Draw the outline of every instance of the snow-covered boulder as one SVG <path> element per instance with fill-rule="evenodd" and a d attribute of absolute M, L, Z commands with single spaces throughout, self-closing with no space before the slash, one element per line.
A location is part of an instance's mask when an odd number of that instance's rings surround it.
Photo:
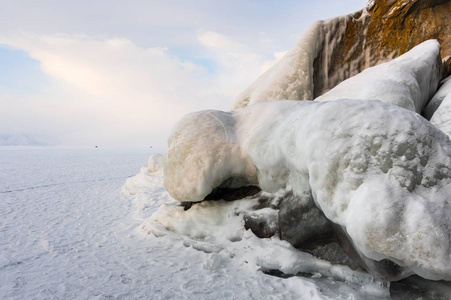
<path fill-rule="evenodd" d="M 330 102 L 292 101 L 280 101 L 257 104 L 232 112 L 208 111 L 191 114 L 181 120 L 169 139 L 169 147 L 165 159 L 165 187 L 172 196 L 181 201 L 200 201 L 224 182 L 233 182 L 234 186 L 257 184 L 264 191 L 273 193 L 283 189 L 291 190 L 300 202 L 308 207 L 313 202 L 331 222 L 340 229 L 368 265 L 369 271 L 380 277 L 384 276 L 384 269 L 380 270 L 376 262 L 388 260 L 401 267 L 387 276 L 392 280 L 400 279 L 414 273 L 429 279 L 440 279 L 451 280 L 451 255 L 450 251 L 451 209 L 449 196 L 451 192 L 451 142 L 445 134 L 416 113 L 396 106 L 378 101 L 339 100 Z"/>
<path fill-rule="evenodd" d="M 369 68 L 358 74 L 344 81 L 323 95 L 315 99 L 315 101 L 327 101 L 339 99 L 354 99 L 377 100 L 384 102 L 393 104 L 416 112 L 421 113 L 428 100 L 433 96 L 437 88 L 441 78 L 441 69 L 440 44 L 435 40 L 429 40 L 415 47 L 408 52 L 391 61 Z"/>
<path fill-rule="evenodd" d="M 451 77 L 447 77 L 442 83 L 442 86 L 434 96 L 429 103 L 426 108 L 425 113 L 427 113 L 426 117 L 430 117 L 430 122 L 436 126 L 450 137 L 451 137 Z"/>

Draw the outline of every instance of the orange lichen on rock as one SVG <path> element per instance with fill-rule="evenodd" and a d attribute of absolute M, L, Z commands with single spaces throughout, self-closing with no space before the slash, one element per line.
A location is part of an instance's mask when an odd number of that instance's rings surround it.
<path fill-rule="evenodd" d="M 314 62 L 314 97 L 320 96 L 340 82 L 362 71 L 367 68 L 401 55 L 424 41 L 431 39 L 437 39 L 441 45 L 441 55 L 443 59 L 451 54 L 451 23 L 449 19 L 451 15 L 451 0 L 418 0 L 408 1 L 400 0 L 394 1 L 380 0 L 370 2 L 366 8 L 351 15 L 330 20 L 326 24 L 336 42 L 332 48 L 326 44 L 330 41 L 325 40 Z M 346 29 L 340 33 L 337 29 L 342 22 Z M 324 51 L 333 51 L 327 55 Z"/>

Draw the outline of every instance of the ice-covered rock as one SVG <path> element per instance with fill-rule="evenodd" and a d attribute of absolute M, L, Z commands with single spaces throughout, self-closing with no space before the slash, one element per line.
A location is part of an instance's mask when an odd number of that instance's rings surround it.
<path fill-rule="evenodd" d="M 315 99 L 315 101 L 327 101 L 339 99 L 354 99 L 379 100 L 383 102 L 390 103 L 420 113 L 422 112 L 423 108 L 436 91 L 441 78 L 441 69 L 440 44 L 435 40 L 430 40 L 420 44 L 408 52 L 388 62 L 369 68 L 358 74 L 344 81 L 323 95 Z"/>
<path fill-rule="evenodd" d="M 193 201 L 201 201 L 217 187 L 224 183 L 226 188 L 240 187 L 244 185 L 257 183 L 256 170 L 252 162 L 237 141 L 236 122 L 228 113 L 214 110 L 194 113 L 187 115 L 178 123 L 168 139 L 168 149 L 166 153 L 164 165 L 164 187 L 170 192 L 172 197 L 186 202 Z M 234 179 L 228 181 L 229 177 Z"/>
<path fill-rule="evenodd" d="M 181 201 L 201 201 L 218 186 L 225 182 L 234 187 L 253 184 L 270 193 L 286 189 L 291 190 L 303 206 L 309 207 L 313 202 L 330 221 L 341 229 L 373 274 L 395 280 L 415 273 L 426 278 L 451 280 L 451 256 L 450 252 L 451 212 L 449 196 L 451 192 L 451 142 L 445 134 L 416 113 L 399 107 L 378 101 L 338 100 L 329 102 L 293 101 L 280 101 L 253 105 L 233 112 L 205 111 L 186 116 L 175 128 L 169 140 L 169 147 L 165 157 L 165 187 L 173 197 Z M 378 261 L 389 261 L 390 274 Z"/>
<path fill-rule="evenodd" d="M 430 122 L 436 126 L 450 137 L 451 137 L 451 77 L 447 77 L 442 83 L 441 87 L 431 100 L 427 106 L 425 112 L 425 117 L 430 117 Z"/>
<path fill-rule="evenodd" d="M 442 49 L 442 58 L 451 55 L 451 24 L 449 20 L 449 13 L 451 9 L 451 0 L 433 0 L 429 1 L 417 0 L 408 1 L 402 0 L 387 1 L 381 0 L 369 1 L 367 6 L 361 10 L 351 14 L 315 23 L 304 33 L 296 45 L 275 65 L 260 77 L 249 87 L 238 96 L 232 107 L 234 109 L 258 102 L 289 99 L 294 100 L 311 100 L 323 94 L 344 80 L 353 76 L 368 68 L 402 55 L 417 45 L 429 39 L 435 39 L 440 42 Z"/>

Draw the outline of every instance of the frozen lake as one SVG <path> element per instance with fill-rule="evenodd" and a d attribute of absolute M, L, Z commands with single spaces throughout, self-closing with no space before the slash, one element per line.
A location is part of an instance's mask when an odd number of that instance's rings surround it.
<path fill-rule="evenodd" d="M 240 299 L 351 299 L 365 299 L 369 297 L 354 286 L 328 278 L 291 277 L 283 278 L 262 274 L 257 267 L 240 264 L 232 258 L 195 250 L 167 237 L 156 238 L 139 230 L 142 221 L 137 214 L 135 201 L 122 193 L 121 189 L 127 178 L 136 175 L 152 153 L 151 149 L 141 148 L 38 148 L 13 148 L 3 147 L 0 151 L 0 298 L 5 299 Z M 421 288 L 408 294 L 410 299 L 445 299 L 451 290 L 450 285 L 441 282 L 424 284 L 415 279 L 407 283 L 394 284 L 392 298 L 402 299 L 414 283 Z M 157 185 L 151 197 L 155 197 L 155 203 L 146 207 L 147 215 L 157 210 L 164 197 L 160 197 L 164 191 Z"/>

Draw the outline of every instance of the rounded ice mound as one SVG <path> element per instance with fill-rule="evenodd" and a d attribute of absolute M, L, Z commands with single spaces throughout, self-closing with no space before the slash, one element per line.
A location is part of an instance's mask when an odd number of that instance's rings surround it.
<path fill-rule="evenodd" d="M 232 187 L 238 185 L 256 183 L 256 169 L 237 141 L 236 132 L 236 121 L 229 113 L 210 110 L 189 114 L 180 120 L 168 139 L 168 149 L 165 156 L 164 165 L 164 187 L 170 194 L 174 198 L 184 202 L 194 202 L 201 201 L 217 187 L 226 182 Z"/>
<path fill-rule="evenodd" d="M 255 183 L 255 173 L 258 178 L 258 185 L 265 191 L 274 193 L 278 189 L 290 189 L 302 201 L 313 201 L 331 222 L 342 228 L 362 258 L 374 261 L 389 260 L 403 268 L 396 279 L 400 279 L 414 273 L 426 278 L 436 280 L 451 280 L 451 202 L 451 142 L 445 134 L 416 113 L 396 106 L 378 101 L 339 100 L 330 102 L 284 101 L 270 102 L 252 105 L 232 112 L 208 111 L 189 115 L 180 122 L 170 137 L 169 148 L 165 160 L 165 186 L 173 197 L 181 201 L 201 201 L 212 189 L 231 177 L 242 178 Z"/>
<path fill-rule="evenodd" d="M 432 98 L 424 109 L 422 113 L 426 119 L 431 120 L 432 117 L 441 105 L 443 103 L 444 99 L 448 97 L 450 100 L 451 96 L 451 76 L 450 76 L 446 78 L 440 83 L 441 85 L 439 89 Z M 445 106 L 449 106 L 449 103 L 448 105 Z"/>
<path fill-rule="evenodd" d="M 163 155 L 159 154 L 154 154 L 150 156 L 148 162 L 148 171 L 152 173 L 155 172 L 157 172 L 163 169 L 164 157 Z"/>
<path fill-rule="evenodd" d="M 435 92 L 441 79 L 441 68 L 440 45 L 437 40 L 428 40 L 416 46 L 406 53 L 388 62 L 366 69 L 360 73 L 342 82 L 328 92 L 316 98 L 315 101 L 328 101 L 340 99 L 379 100 L 383 102 L 390 103 L 420 113 L 425 105 Z"/>

